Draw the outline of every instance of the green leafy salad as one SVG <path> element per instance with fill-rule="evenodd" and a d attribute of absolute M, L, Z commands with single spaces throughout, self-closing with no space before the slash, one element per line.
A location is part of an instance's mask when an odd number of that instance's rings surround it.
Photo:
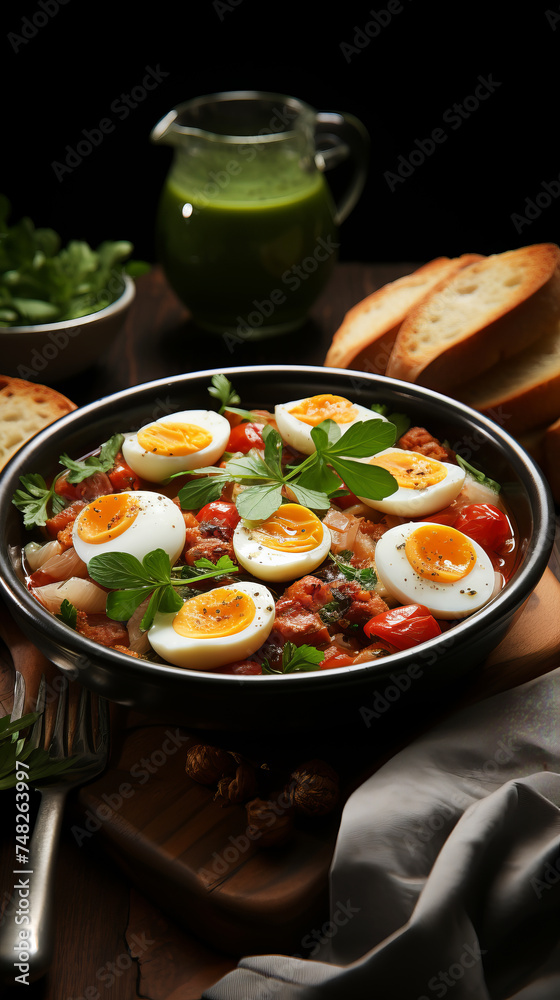
<path fill-rule="evenodd" d="M 60 237 L 52 228 L 36 228 L 31 219 L 25 217 L 11 225 L 9 221 L 11 206 L 6 196 L 0 194 L 0 326 L 7 327 L 33 325 L 72 320 L 99 311 L 120 297 L 124 288 L 123 275 L 137 276 L 150 269 L 147 263 L 129 260 L 133 247 L 129 241 L 105 241 L 94 251 L 86 241 L 72 240 L 63 248 Z"/>

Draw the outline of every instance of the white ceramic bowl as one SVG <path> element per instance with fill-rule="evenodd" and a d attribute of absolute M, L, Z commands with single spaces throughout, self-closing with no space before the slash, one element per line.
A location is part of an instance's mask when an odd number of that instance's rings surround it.
<path fill-rule="evenodd" d="M 133 279 L 124 274 L 124 290 L 120 297 L 102 310 L 73 320 L 26 326 L 0 327 L 0 368 L 4 374 L 47 384 L 78 374 L 97 362 L 112 343 L 122 327 L 135 296 L 136 289 Z"/>

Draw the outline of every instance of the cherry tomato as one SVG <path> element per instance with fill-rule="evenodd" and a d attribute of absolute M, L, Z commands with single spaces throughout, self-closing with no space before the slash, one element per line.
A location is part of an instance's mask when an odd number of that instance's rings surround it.
<path fill-rule="evenodd" d="M 264 449 L 264 443 L 262 433 L 262 425 L 249 422 L 244 422 L 232 428 L 226 448 L 227 452 L 241 452 L 245 454 L 252 448 Z"/>
<path fill-rule="evenodd" d="M 494 505 L 483 503 L 468 505 L 464 507 L 454 522 L 453 527 L 467 535 L 485 548 L 498 551 L 512 534 L 511 526 L 506 515 Z"/>
<path fill-rule="evenodd" d="M 375 616 L 366 623 L 364 631 L 368 637 L 378 636 L 387 640 L 400 650 L 409 648 L 441 634 L 441 629 L 438 623 L 425 606 L 414 604 L 395 608 Z"/>
<path fill-rule="evenodd" d="M 333 498 L 333 503 L 342 510 L 344 510 L 356 504 L 360 504 L 360 500 L 354 494 L 349 491 L 347 495 L 339 496 Z"/>
<path fill-rule="evenodd" d="M 209 503 L 203 506 L 196 516 L 199 523 L 205 522 L 222 523 L 233 530 L 241 518 L 234 503 L 225 501 L 218 500 Z"/>

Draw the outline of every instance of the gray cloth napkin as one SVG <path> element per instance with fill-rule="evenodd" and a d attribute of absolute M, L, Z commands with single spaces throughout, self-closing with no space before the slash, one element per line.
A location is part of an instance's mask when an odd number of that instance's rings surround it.
<path fill-rule="evenodd" d="M 301 947 L 313 947 L 310 957 L 274 955 L 244 957 L 236 968 L 203 994 L 205 1000 L 433 1000 L 445 997 L 454 1000 L 559 1000 L 560 988 L 560 674 L 560 669 L 458 712 L 401 751 L 353 793 L 344 809 L 330 876 L 330 918 L 303 938 Z"/>

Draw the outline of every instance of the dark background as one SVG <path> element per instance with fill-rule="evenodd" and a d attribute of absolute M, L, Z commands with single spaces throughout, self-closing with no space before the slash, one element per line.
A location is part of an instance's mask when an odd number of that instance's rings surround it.
<path fill-rule="evenodd" d="M 429 5 L 416 0 L 341 3 L 328 9 L 324 3 L 267 3 L 262 0 L 153 0 L 144 8 L 138 4 L 83 0 L 26 0 L 4 9 L 1 65 L 4 127 L 0 188 L 13 202 L 12 220 L 29 214 L 37 225 L 53 226 L 65 240 L 81 237 L 95 246 L 104 238 L 132 240 L 136 256 L 154 261 L 153 230 L 157 199 L 171 160 L 172 150 L 150 144 L 149 131 L 175 105 L 199 94 L 232 89 L 264 89 L 298 96 L 318 109 L 348 111 L 362 120 L 372 138 L 368 182 L 357 207 L 341 229 L 342 260 L 417 261 L 471 251 L 491 253 L 542 241 L 559 242 L 560 177 L 557 70 L 560 52 L 560 5 L 527 4 L 521 13 L 509 5 Z M 116 126 L 80 163 L 57 178 L 54 166 L 106 117 Z M 392 191 L 386 178 L 439 127 L 447 138 Z M 149 66 L 161 76 L 161 82 L 122 118 L 110 106 L 141 84 Z M 492 93 L 464 118 L 453 106 L 470 107 L 479 78 L 492 81 Z"/>

